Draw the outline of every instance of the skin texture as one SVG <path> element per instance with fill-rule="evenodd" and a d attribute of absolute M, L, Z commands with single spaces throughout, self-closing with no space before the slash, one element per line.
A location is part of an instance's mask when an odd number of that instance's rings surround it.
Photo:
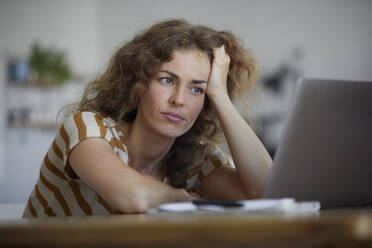
<path fill-rule="evenodd" d="M 129 213 L 144 212 L 149 208 L 165 202 L 186 201 L 193 199 L 186 191 L 173 188 L 160 182 L 162 178 L 160 167 L 160 163 L 171 147 L 175 139 L 191 128 L 202 108 L 206 93 L 216 111 L 237 169 L 219 167 L 202 180 L 198 190 L 211 198 L 222 200 L 234 200 L 260 197 L 263 192 L 265 183 L 272 164 L 271 158 L 253 131 L 236 110 L 227 93 L 226 81 L 230 60 L 223 47 L 213 49 L 214 60 L 211 64 L 206 53 L 195 49 L 173 51 L 173 60 L 162 65 L 158 74 L 154 77 L 140 102 L 137 115 L 133 124 L 121 127 L 127 138 L 127 144 L 129 156 L 129 166 L 125 166 L 105 140 L 94 138 L 87 139 L 76 146 L 71 153 L 69 160 L 73 169 L 85 182 L 95 190 L 117 211 Z"/>

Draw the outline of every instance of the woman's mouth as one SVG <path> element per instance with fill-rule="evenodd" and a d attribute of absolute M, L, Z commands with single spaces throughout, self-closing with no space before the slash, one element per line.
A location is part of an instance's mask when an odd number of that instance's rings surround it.
<path fill-rule="evenodd" d="M 161 114 L 163 115 L 163 116 L 170 121 L 178 123 L 183 121 L 185 120 L 180 114 L 173 112 L 166 112 Z"/>

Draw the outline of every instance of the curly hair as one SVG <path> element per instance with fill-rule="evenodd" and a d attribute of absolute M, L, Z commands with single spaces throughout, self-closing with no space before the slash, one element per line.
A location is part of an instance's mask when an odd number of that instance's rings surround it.
<path fill-rule="evenodd" d="M 224 45 L 227 53 L 230 57 L 230 64 L 227 79 L 227 85 L 228 93 L 231 99 L 237 96 L 244 102 L 244 93 L 250 90 L 255 85 L 256 77 L 256 64 L 255 60 L 248 51 L 244 49 L 240 41 L 229 31 L 217 31 L 207 26 L 193 25 L 184 20 L 173 19 L 158 23 L 137 35 L 131 40 L 118 49 L 112 58 L 106 71 L 95 80 L 87 84 L 82 98 L 75 111 L 87 110 L 105 114 L 120 123 L 127 122 L 133 122 L 136 117 L 137 109 L 140 100 L 150 82 L 157 73 L 163 63 L 171 61 L 173 51 L 180 49 L 198 49 L 207 53 L 212 63 L 213 57 L 212 49 Z M 202 110 L 194 124 L 186 133 L 176 139 L 173 146 L 163 160 L 163 170 L 169 178 L 172 186 L 178 188 L 185 188 L 188 169 L 192 166 L 205 149 L 215 143 L 221 131 L 215 112 L 206 96 Z"/>

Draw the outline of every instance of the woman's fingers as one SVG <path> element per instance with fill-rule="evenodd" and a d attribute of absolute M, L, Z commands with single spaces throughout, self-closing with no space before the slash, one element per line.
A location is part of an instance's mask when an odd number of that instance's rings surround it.
<path fill-rule="evenodd" d="M 213 56 L 214 56 L 212 64 L 211 72 L 209 80 L 209 84 L 208 86 L 207 93 L 210 97 L 211 96 L 219 94 L 227 94 L 227 78 L 230 60 L 230 56 L 226 53 L 224 45 L 220 47 L 216 48 L 213 49 Z"/>
<path fill-rule="evenodd" d="M 225 65 L 229 65 L 230 59 L 229 55 L 226 53 L 224 45 L 220 46 L 222 47 L 215 48 L 213 49 L 214 61 L 212 61 L 218 63 L 216 64 Z"/>

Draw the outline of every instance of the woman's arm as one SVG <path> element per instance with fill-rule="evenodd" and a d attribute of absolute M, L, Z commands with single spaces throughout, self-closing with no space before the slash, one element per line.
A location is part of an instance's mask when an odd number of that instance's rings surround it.
<path fill-rule="evenodd" d="M 69 161 L 71 166 L 81 179 L 97 192 L 115 211 L 129 213 L 138 213 L 145 212 L 152 207 L 167 202 L 187 201 L 191 199 L 190 195 L 183 189 L 175 189 L 161 182 L 150 176 L 141 174 L 130 167 L 125 165 L 114 152 L 112 148 L 108 142 L 99 138 L 90 138 L 81 142 L 70 152 Z"/>
<path fill-rule="evenodd" d="M 218 168 L 208 176 L 201 183 L 200 190 L 205 192 L 206 194 L 210 193 L 216 197 L 223 198 L 230 198 L 226 194 L 232 194 L 231 198 L 242 198 L 243 194 L 248 198 L 257 198 L 262 196 L 268 175 L 272 165 L 272 160 L 265 148 L 254 132 L 241 116 L 232 103 L 227 92 L 226 82 L 230 60 L 229 56 L 225 53 L 224 46 L 213 50 L 214 59 L 208 85 L 207 92 L 208 97 L 216 111 L 236 167 L 236 170 L 225 168 Z M 215 187 L 210 186 L 217 183 L 220 185 L 224 185 L 224 191 L 215 192 Z M 235 182 L 238 178 L 239 182 Z"/>

